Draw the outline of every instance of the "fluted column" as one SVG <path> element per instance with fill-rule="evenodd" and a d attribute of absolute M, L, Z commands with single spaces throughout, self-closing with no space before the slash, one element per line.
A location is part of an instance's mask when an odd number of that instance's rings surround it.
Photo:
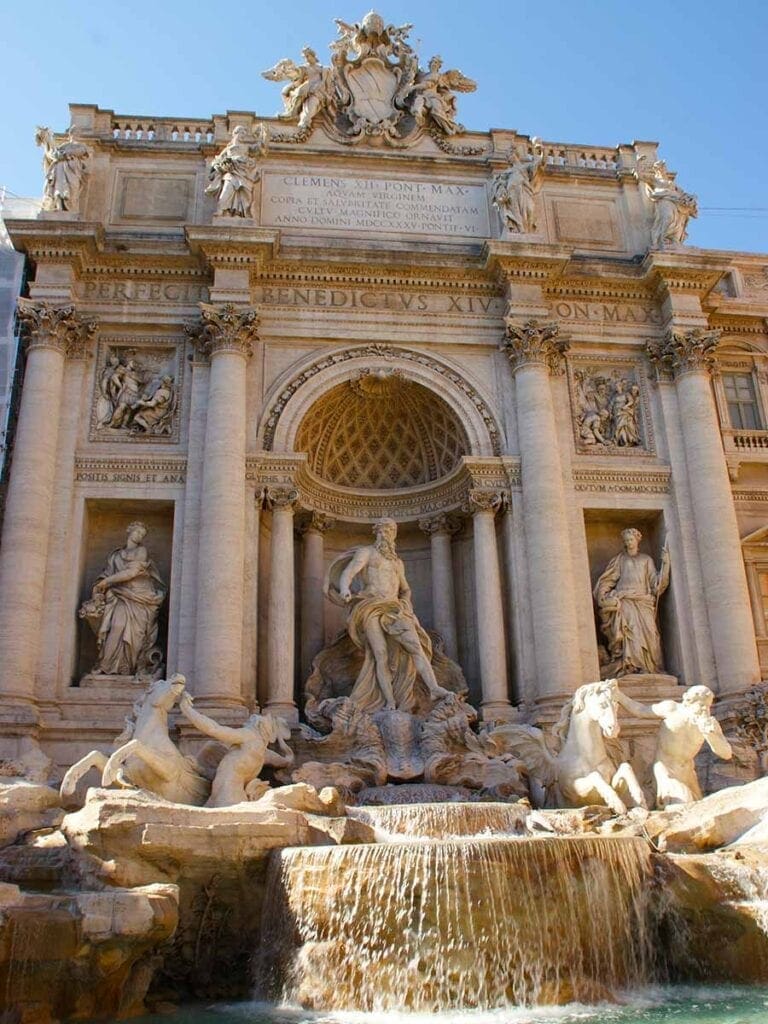
<path fill-rule="evenodd" d="M 760 680 L 760 669 L 739 531 L 710 378 L 715 367 L 720 331 L 698 328 L 671 328 L 662 342 L 649 341 L 647 351 L 660 374 L 673 377 L 677 396 L 692 509 L 719 689 L 720 694 L 741 692 Z"/>
<path fill-rule="evenodd" d="M 445 654 L 455 662 L 458 658 L 458 650 L 455 605 L 455 594 L 451 545 L 452 535 L 457 532 L 461 525 L 457 517 L 443 514 L 419 520 L 419 528 L 430 537 L 433 625 L 433 629 L 442 636 Z"/>
<path fill-rule="evenodd" d="M 19 316 L 24 334 L 29 340 L 20 411 L 16 433 L 0 557 L 0 701 L 17 708 L 34 702 L 35 673 L 40 649 L 40 631 L 53 498 L 65 358 L 82 351 L 96 323 L 78 317 L 73 305 L 57 306 L 26 299 L 19 299 Z"/>
<path fill-rule="evenodd" d="M 501 493 L 492 490 L 474 489 L 470 491 L 467 509 L 473 516 L 473 529 L 476 612 L 483 714 L 483 718 L 505 717 L 510 708 L 507 673 L 502 590 L 496 536 L 495 517 L 504 502 Z"/>
<path fill-rule="evenodd" d="M 529 597 L 533 624 L 538 697 L 571 694 L 581 684 L 580 653 L 574 582 L 568 534 L 568 521 L 550 376 L 560 368 L 568 343 L 558 338 L 559 325 L 528 320 L 522 325 L 507 317 L 505 338 L 502 347 L 509 359 L 515 378 L 515 395 L 521 463 L 523 527 L 531 585 Z"/>
<path fill-rule="evenodd" d="M 298 714 L 294 698 L 295 633 L 294 592 L 294 508 L 299 492 L 288 486 L 274 486 L 267 489 L 265 496 L 267 507 L 272 511 L 272 521 L 268 610 L 268 630 L 267 653 L 268 689 L 265 710 L 291 721 L 297 721 Z"/>
<path fill-rule="evenodd" d="M 246 371 L 258 325 L 256 311 L 231 305 L 215 306 L 201 303 L 201 325 L 188 329 L 203 353 L 210 357 L 210 367 L 200 503 L 194 691 L 203 704 L 215 707 L 242 706 L 242 663 L 245 532 Z"/>
<path fill-rule="evenodd" d="M 302 516 L 297 523 L 297 531 L 302 538 L 301 605 L 301 668 L 302 680 L 306 680 L 310 672 L 312 660 L 323 647 L 325 638 L 324 619 L 324 534 L 335 526 L 335 520 L 325 514 L 314 511 Z"/>

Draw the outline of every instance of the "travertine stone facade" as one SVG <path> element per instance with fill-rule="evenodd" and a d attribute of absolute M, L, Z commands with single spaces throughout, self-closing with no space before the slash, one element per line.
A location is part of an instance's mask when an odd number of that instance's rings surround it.
<path fill-rule="evenodd" d="M 672 576 L 656 607 L 664 673 L 637 677 L 634 696 L 674 696 L 676 686 L 710 686 L 724 711 L 768 669 L 768 410 L 768 256 L 699 250 L 682 244 L 696 200 L 677 185 L 650 142 L 596 148 L 553 142 L 505 131 L 471 132 L 459 125 L 455 93 L 475 88 L 469 78 L 416 55 L 405 28 L 366 21 L 340 28 L 328 67 L 309 49 L 299 64 L 282 60 L 267 76 L 287 83 L 280 119 L 239 112 L 181 121 L 72 105 L 73 137 L 41 136 L 47 160 L 46 207 L 37 219 L 8 221 L 10 237 L 30 263 L 29 297 L 19 307 L 29 344 L 0 558 L 0 733 L 11 757 L 20 737 L 34 735 L 61 766 L 112 739 L 138 692 L 136 678 L 87 673 L 94 641 L 77 612 L 131 521 L 147 524 L 146 546 L 168 592 L 156 621 L 165 670 L 183 672 L 199 706 L 220 720 L 236 722 L 257 706 L 296 722 L 313 657 L 344 627 L 343 611 L 318 597 L 324 571 L 345 549 L 369 543 L 374 520 L 394 517 L 418 620 L 462 667 L 472 700 L 487 717 L 508 718 L 520 704 L 533 719 L 550 723 L 568 697 L 607 664 L 592 591 L 629 527 L 641 530 L 640 549 L 658 565 L 666 542 Z"/>

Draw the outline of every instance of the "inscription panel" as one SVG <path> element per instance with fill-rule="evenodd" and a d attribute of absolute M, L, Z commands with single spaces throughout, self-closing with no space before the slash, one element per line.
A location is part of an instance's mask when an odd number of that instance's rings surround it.
<path fill-rule="evenodd" d="M 190 211 L 194 195 L 195 177 L 190 175 L 179 175 L 160 177 L 147 173 L 135 174 L 126 174 L 119 171 L 117 182 L 117 201 L 113 219 L 120 221 L 159 221 L 169 223 L 183 222 L 190 219 Z"/>
<path fill-rule="evenodd" d="M 485 238 L 491 237 L 487 194 L 484 186 L 453 182 L 425 182 L 414 179 L 370 178 L 305 174 L 266 173 L 263 178 L 261 220 L 264 226 L 310 228 L 345 232 L 350 231 Z"/>

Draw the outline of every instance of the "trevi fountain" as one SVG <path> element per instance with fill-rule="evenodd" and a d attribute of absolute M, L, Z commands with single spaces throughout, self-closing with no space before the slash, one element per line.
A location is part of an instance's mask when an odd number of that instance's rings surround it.
<path fill-rule="evenodd" d="M 193 1022 L 564 1021 L 741 1024 L 768 1020 L 768 593 L 768 352 L 767 257 L 687 247 L 686 226 L 698 208 L 650 143 L 579 147 L 504 130 L 470 132 L 458 122 L 457 95 L 477 88 L 462 72 L 416 54 L 409 30 L 370 12 L 353 25 L 340 20 L 325 64 L 310 46 L 263 73 L 282 87 L 283 112 L 272 118 L 242 111 L 183 121 L 72 104 L 69 131 L 36 130 L 44 168 L 42 212 L 34 219 L 7 219 L 8 235 L 27 261 L 27 287 L 17 303 L 25 363 L 0 553 L 0 1017 L 4 1024 L 145 1017 Z"/>

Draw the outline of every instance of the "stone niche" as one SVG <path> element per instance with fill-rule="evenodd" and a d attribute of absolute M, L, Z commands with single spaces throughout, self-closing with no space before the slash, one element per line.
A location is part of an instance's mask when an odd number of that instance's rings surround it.
<path fill-rule="evenodd" d="M 666 531 L 665 531 L 662 511 L 645 509 L 625 510 L 585 509 L 584 514 L 590 573 L 590 588 L 593 592 L 597 581 L 613 557 L 623 550 L 621 531 L 634 526 L 643 534 L 639 551 L 651 555 L 658 570 Z M 681 671 L 681 659 L 674 603 L 675 565 L 673 559 L 670 585 L 659 601 L 658 612 L 658 621 L 661 637 L 664 672 L 679 677 Z M 605 639 L 600 630 L 597 609 L 593 602 L 596 643 L 604 645 Z"/>
<path fill-rule="evenodd" d="M 166 663 L 174 515 L 174 503 L 169 501 L 131 501 L 116 499 L 87 499 L 85 507 L 81 553 L 80 580 L 78 594 L 78 608 L 91 597 L 93 585 L 105 568 L 109 554 L 125 545 L 127 526 L 134 521 L 142 521 L 147 528 L 145 547 L 169 593 L 159 608 L 157 643 L 162 652 L 164 667 Z M 97 660 L 96 638 L 92 629 L 84 619 L 76 617 L 77 639 L 73 685 L 100 686 L 115 680 L 110 676 L 94 676 L 90 674 Z"/>

